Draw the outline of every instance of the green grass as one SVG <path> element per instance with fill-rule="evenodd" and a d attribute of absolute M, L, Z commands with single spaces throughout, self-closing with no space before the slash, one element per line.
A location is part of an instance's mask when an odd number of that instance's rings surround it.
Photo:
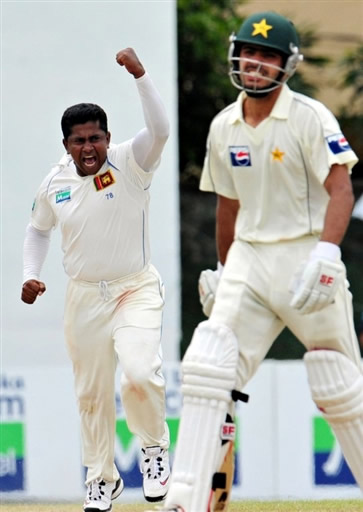
<path fill-rule="evenodd" d="M 228 512 L 363 512 L 363 500 L 332 500 L 310 501 L 247 501 L 235 502 L 230 504 Z M 0 512 L 82 512 L 82 504 L 38 503 L 23 503 L 21 504 L 0 502 Z M 141 504 L 133 503 L 135 504 L 114 504 L 111 512 L 144 512 L 147 510 L 158 510 L 153 506 L 149 506 L 145 503 Z"/>

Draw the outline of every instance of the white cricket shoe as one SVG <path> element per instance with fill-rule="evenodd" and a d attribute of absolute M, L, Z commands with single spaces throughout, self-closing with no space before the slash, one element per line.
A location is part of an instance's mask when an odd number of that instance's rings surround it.
<path fill-rule="evenodd" d="M 142 449 L 142 458 L 140 468 L 143 475 L 143 490 L 146 501 L 153 502 L 161 501 L 165 498 L 169 488 L 170 478 L 170 469 L 168 451 L 159 446 L 147 447 L 149 448 Z"/>
<path fill-rule="evenodd" d="M 86 498 L 83 507 L 84 512 L 106 512 L 111 511 L 112 507 L 111 500 L 115 499 L 120 495 L 124 488 L 123 480 L 120 478 L 115 482 L 106 482 L 100 478 L 93 481 L 88 485 Z"/>

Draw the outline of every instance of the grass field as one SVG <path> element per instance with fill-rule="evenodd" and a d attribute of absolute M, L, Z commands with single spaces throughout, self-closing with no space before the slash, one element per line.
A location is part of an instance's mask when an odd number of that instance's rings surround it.
<path fill-rule="evenodd" d="M 252 501 L 234 502 L 230 504 L 228 512 L 363 512 L 363 500 L 323 500 L 321 501 L 274 501 L 270 502 L 262 501 Z M 54 503 L 42 503 L 20 504 L 0 502 L 0 512 L 82 512 L 82 505 Z M 149 506 L 145 503 L 141 504 L 132 503 L 134 504 L 114 504 L 111 512 L 143 512 L 147 510 L 153 510 L 157 511 L 157 507 Z"/>

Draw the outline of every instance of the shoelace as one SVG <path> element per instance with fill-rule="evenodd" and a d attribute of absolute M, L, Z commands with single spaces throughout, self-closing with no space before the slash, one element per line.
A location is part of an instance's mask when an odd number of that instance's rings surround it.
<path fill-rule="evenodd" d="M 89 501 L 96 501 L 101 500 L 105 493 L 104 492 L 103 487 L 107 484 L 102 480 L 95 480 L 89 484 L 88 497 Z"/>
<path fill-rule="evenodd" d="M 144 465 L 146 468 L 146 472 L 147 478 L 152 479 L 156 479 L 161 476 L 161 474 L 164 469 L 162 465 L 161 466 L 163 458 L 162 460 L 161 454 L 157 455 L 148 455 L 148 457 L 144 459 Z M 145 474 L 145 469 L 144 472 Z"/>

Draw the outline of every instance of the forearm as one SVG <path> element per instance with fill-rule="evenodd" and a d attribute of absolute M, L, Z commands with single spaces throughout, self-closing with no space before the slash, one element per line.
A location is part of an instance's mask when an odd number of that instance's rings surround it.
<path fill-rule="evenodd" d="M 216 240 L 218 261 L 224 265 L 230 247 L 234 239 L 234 235 L 236 218 L 238 213 L 239 205 L 238 201 L 229 199 L 219 195 L 217 199 L 216 220 Z"/>
<path fill-rule="evenodd" d="M 43 232 L 34 228 L 29 224 L 26 229 L 23 252 L 23 282 L 34 279 L 39 280 L 41 270 L 48 252 L 50 241 L 50 231 Z"/>
<path fill-rule="evenodd" d="M 325 217 L 323 231 L 320 237 L 321 241 L 325 241 L 340 245 L 343 239 L 349 224 L 354 203 L 354 197 L 350 178 L 344 176 L 344 171 L 340 171 L 343 179 L 335 179 L 334 186 L 330 186 L 331 182 L 327 181 L 326 187 L 330 197 Z"/>
<path fill-rule="evenodd" d="M 218 260 L 223 266 L 225 263 L 228 251 L 233 241 L 234 235 L 234 231 L 229 229 L 227 230 L 222 226 L 218 222 L 216 226 L 216 230 L 217 252 Z"/>
<path fill-rule="evenodd" d="M 136 82 L 142 106 L 146 127 L 139 132 L 135 137 L 132 145 L 135 158 L 137 162 L 143 169 L 148 170 L 159 160 L 164 146 L 169 135 L 169 123 L 166 111 L 161 98 L 149 75 L 146 72 L 143 76 L 136 80 Z"/>

